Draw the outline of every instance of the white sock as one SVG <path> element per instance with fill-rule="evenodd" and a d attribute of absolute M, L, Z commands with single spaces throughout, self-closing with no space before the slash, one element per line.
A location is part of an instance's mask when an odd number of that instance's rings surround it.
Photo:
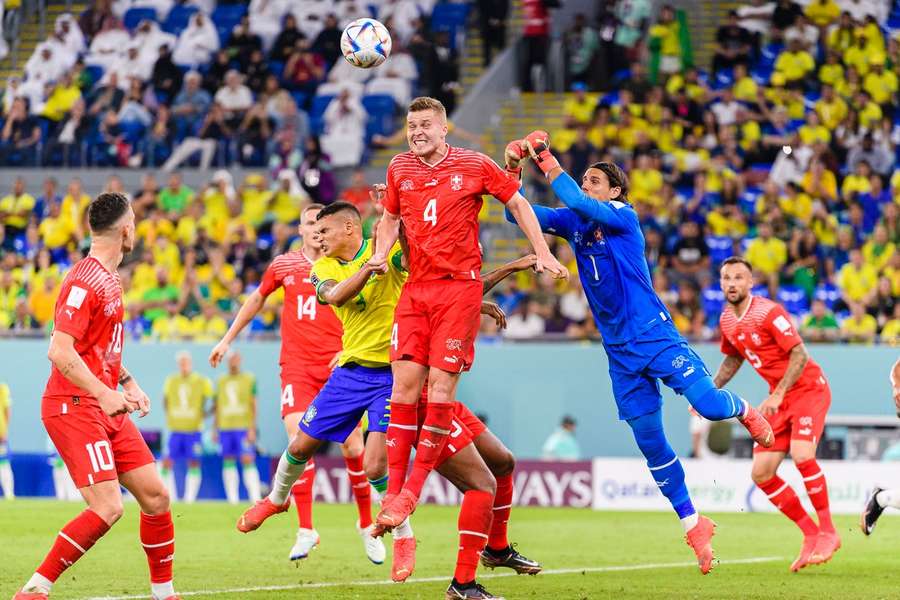
<path fill-rule="evenodd" d="M 237 504 L 239 500 L 239 475 L 236 466 L 232 463 L 224 467 L 222 472 L 223 480 L 227 501 L 231 504 Z"/>
<path fill-rule="evenodd" d="M 889 507 L 900 508 L 900 490 L 881 490 L 876 496 L 876 502 L 882 507 Z"/>
<path fill-rule="evenodd" d="M 170 498 L 173 501 L 177 500 L 177 489 L 173 470 L 163 467 L 161 470 L 161 474 L 165 487 L 168 489 Z"/>
<path fill-rule="evenodd" d="M 291 488 L 306 468 L 306 460 L 301 461 L 291 456 L 290 459 L 286 450 L 279 460 L 278 466 L 272 484 L 272 489 L 268 497 L 270 501 L 277 506 L 284 505 L 290 494 Z"/>
<path fill-rule="evenodd" d="M 697 525 L 699 520 L 699 514 L 696 512 L 688 516 L 680 519 L 686 533 L 687 532 Z"/>
<path fill-rule="evenodd" d="M 38 573 L 34 573 L 22 589 L 28 592 L 37 592 L 49 594 L 53 585 L 53 582 Z"/>
<path fill-rule="evenodd" d="M 186 477 L 185 490 L 185 495 L 184 500 L 188 503 L 192 503 L 196 501 L 199 491 L 201 483 L 201 476 L 199 468 L 195 469 L 189 469 Z"/>
<path fill-rule="evenodd" d="M 164 600 L 170 597 L 175 596 L 175 592 L 173 583 L 171 580 L 164 583 L 151 583 L 151 592 L 154 600 Z"/>
<path fill-rule="evenodd" d="M 12 499 L 14 496 L 14 488 L 13 475 L 10 463 L 6 461 L 0 462 L 0 485 L 3 489 L 4 496 L 8 499 Z"/>
<path fill-rule="evenodd" d="M 259 474 L 255 464 L 252 463 L 243 465 L 243 481 L 248 493 L 249 498 L 251 502 L 255 502 L 261 499 L 261 486 Z"/>
<path fill-rule="evenodd" d="M 402 523 L 393 529 L 392 534 L 393 538 L 398 539 L 406 538 L 410 538 L 414 537 L 413 529 L 412 529 L 409 517 L 407 517 Z"/>

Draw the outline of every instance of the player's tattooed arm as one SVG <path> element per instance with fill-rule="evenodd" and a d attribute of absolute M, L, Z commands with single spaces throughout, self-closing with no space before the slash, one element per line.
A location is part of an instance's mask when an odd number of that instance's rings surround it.
<path fill-rule="evenodd" d="M 363 289 L 374 271 L 373 267 L 367 263 L 350 277 L 340 282 L 333 280 L 327 280 L 317 285 L 317 295 L 321 302 L 340 307 L 357 297 Z"/>
<path fill-rule="evenodd" d="M 790 352 L 788 365 L 784 374 L 772 394 L 783 396 L 794 385 L 801 375 L 810 358 L 809 354 L 804 343 L 799 343 Z"/>
<path fill-rule="evenodd" d="M 535 254 L 530 254 L 506 264 L 486 274 L 482 275 L 483 289 L 483 295 L 485 295 L 505 278 L 514 273 L 534 267 L 537 259 Z"/>
<path fill-rule="evenodd" d="M 124 366 L 120 366 L 120 373 L 118 383 L 123 387 L 132 382 L 134 382 L 134 379 Z"/>
<path fill-rule="evenodd" d="M 727 355 L 720 365 L 718 370 L 714 378 L 714 384 L 717 388 L 721 388 L 727 384 L 730 381 L 740 368 L 743 363 L 743 357 L 732 355 Z"/>

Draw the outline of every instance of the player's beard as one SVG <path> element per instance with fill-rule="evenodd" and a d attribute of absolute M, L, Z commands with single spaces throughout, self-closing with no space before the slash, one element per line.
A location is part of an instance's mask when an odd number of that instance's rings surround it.
<path fill-rule="evenodd" d="M 729 303 L 734 307 L 736 307 L 743 303 L 746 298 L 747 298 L 748 294 L 747 292 L 742 293 L 737 291 L 737 295 L 738 294 L 734 300 L 731 299 L 730 295 L 726 293 L 726 298 Z"/>

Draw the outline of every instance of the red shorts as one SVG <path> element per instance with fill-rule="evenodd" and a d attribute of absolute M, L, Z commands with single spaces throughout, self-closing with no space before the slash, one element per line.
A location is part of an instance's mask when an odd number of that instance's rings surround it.
<path fill-rule="evenodd" d="M 799 388 L 795 386 L 786 395 L 781 409 L 773 415 L 766 417 L 772 427 L 775 438 L 773 445 L 769 448 L 763 448 L 757 444 L 753 452 L 789 452 L 791 440 L 819 443 L 824 429 L 826 416 L 831 402 L 830 388 L 824 378 L 820 378 Z"/>
<path fill-rule="evenodd" d="M 296 413 L 304 413 L 330 376 L 330 371 L 326 368 L 303 372 L 281 373 L 281 418 L 284 419 L 287 414 Z"/>
<path fill-rule="evenodd" d="M 468 370 L 474 359 L 474 343 L 481 323 L 482 282 L 478 280 L 442 280 L 419 282 L 405 284 L 396 309 L 391 341 L 391 360 L 409 360 L 424 365 L 456 373 Z"/>
<path fill-rule="evenodd" d="M 65 413 L 41 417 L 47 432 L 67 467 L 76 487 L 81 488 L 104 481 L 115 480 L 122 474 L 143 466 L 154 463 L 155 459 L 133 421 L 126 414 L 110 418 L 95 406 L 80 406 L 68 403 Z"/>
<path fill-rule="evenodd" d="M 436 465 L 439 466 L 455 454 L 473 442 L 476 438 L 488 429 L 483 422 L 476 416 L 462 403 L 457 401 L 455 405 L 454 413 L 451 423 L 451 432 Z M 427 400 L 423 399 L 418 404 L 418 422 L 420 430 L 424 423 L 427 406 Z"/>

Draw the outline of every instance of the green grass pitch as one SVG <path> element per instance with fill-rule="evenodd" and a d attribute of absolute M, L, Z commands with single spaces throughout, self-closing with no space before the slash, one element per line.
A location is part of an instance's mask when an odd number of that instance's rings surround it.
<path fill-rule="evenodd" d="M 523 553 L 542 562 L 548 573 L 537 576 L 491 576 L 492 571 L 479 570 L 487 589 L 508 599 L 753 599 L 900 598 L 900 552 L 900 518 L 885 516 L 873 538 L 864 538 L 852 516 L 837 517 L 844 545 L 831 563 L 792 574 L 787 569 L 800 544 L 799 531 L 782 516 L 773 514 L 711 514 L 718 524 L 714 545 L 721 562 L 708 577 L 699 575 L 675 517 L 667 513 L 609 513 L 586 510 L 520 508 L 513 511 L 510 534 Z M 456 550 L 456 508 L 422 506 L 413 518 L 419 543 L 417 571 L 407 584 L 381 584 L 389 579 L 389 565 L 374 566 L 367 561 L 354 528 L 355 507 L 316 505 L 314 517 L 323 542 L 307 560 L 293 565 L 287 559 L 297 523 L 293 513 L 275 516 L 255 533 L 241 535 L 233 527 L 243 507 L 213 503 L 174 506 L 177 551 L 175 567 L 176 587 L 189 598 L 242 599 L 440 599 L 452 573 Z M 125 517 L 82 560 L 64 574 L 51 597 L 59 600 L 111 597 L 141 598 L 149 594 L 145 560 L 137 538 L 137 505 L 128 502 Z M 10 598 L 41 560 L 59 527 L 83 508 L 80 504 L 30 500 L 0 503 L 0 599 Z"/>

